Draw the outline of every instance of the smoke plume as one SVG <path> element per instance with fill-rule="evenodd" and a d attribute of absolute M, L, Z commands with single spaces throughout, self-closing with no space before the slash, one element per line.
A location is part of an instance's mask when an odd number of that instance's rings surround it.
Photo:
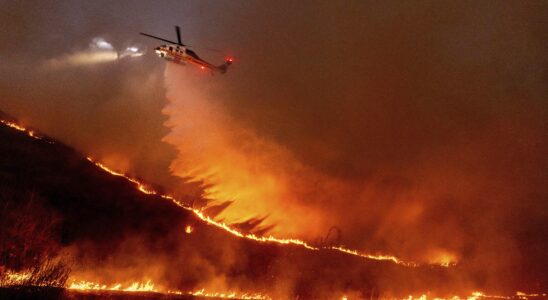
<path fill-rule="evenodd" d="M 169 104 L 165 110 L 171 131 L 165 139 L 180 153 L 171 166 L 174 175 L 204 184 L 204 195 L 212 200 L 232 202 L 218 217 L 234 223 L 254 217 L 260 218 L 273 234 L 314 240 L 325 235 L 333 224 L 342 231 L 341 243 L 371 252 L 391 253 L 424 263 L 460 263 L 469 279 L 493 286 L 518 283 L 534 286 L 546 284 L 538 280 L 547 268 L 535 265 L 541 258 L 544 241 L 537 229 L 545 217 L 547 192 L 544 183 L 547 179 L 546 141 L 547 109 L 544 102 L 546 58 L 536 21 L 542 14 L 532 8 L 510 5 L 453 5 L 448 6 L 397 6 L 386 8 L 355 5 L 353 13 L 349 8 L 321 6 L 306 12 L 303 23 L 302 9 L 294 7 L 273 21 L 263 21 L 268 11 L 278 11 L 280 7 L 257 7 L 253 15 L 243 12 L 231 19 L 234 28 L 254 28 L 245 35 L 232 34 L 250 47 L 238 54 L 246 58 L 223 78 L 203 75 L 179 66 L 168 65 L 165 74 Z M 333 10 L 348 17 L 344 19 L 332 18 Z M 276 40 L 276 52 L 272 48 L 268 40 Z"/>

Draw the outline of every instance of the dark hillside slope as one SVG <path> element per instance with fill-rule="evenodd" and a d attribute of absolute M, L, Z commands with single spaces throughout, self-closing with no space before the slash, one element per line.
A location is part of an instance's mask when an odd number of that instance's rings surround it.
<path fill-rule="evenodd" d="M 156 222 L 160 220 L 184 220 L 189 217 L 189 212 L 176 208 L 174 204 L 164 200 L 142 194 L 123 178 L 110 176 L 70 148 L 56 142 L 51 144 L 43 140 L 32 139 L 23 133 L 4 126 L 0 126 L 0 184 L 5 189 L 12 189 L 16 191 L 36 193 L 61 215 L 63 219 L 59 232 L 62 244 L 69 244 L 83 239 L 95 242 L 109 241 L 115 243 L 128 233 L 137 233 L 151 237 L 166 235 L 170 229 L 166 224 Z"/>

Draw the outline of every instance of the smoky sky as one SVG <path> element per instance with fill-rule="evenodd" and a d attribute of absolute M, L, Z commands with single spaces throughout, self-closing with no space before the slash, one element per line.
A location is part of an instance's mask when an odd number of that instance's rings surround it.
<path fill-rule="evenodd" d="M 164 63 L 149 51 L 158 44 L 137 34 L 141 31 L 174 39 L 173 25 L 181 25 L 184 42 L 197 47 L 196 53 L 218 65 L 226 55 L 236 59 L 227 75 L 201 78 L 215 85 L 215 97 L 209 97 L 243 128 L 252 130 L 257 139 L 275 143 L 318 180 L 317 187 L 331 197 L 302 199 L 296 204 L 323 213 L 321 229 L 336 225 L 342 228 L 344 243 L 358 248 L 393 253 L 412 259 L 424 259 L 432 253 L 447 251 L 472 264 L 481 261 L 513 279 L 510 270 L 533 268 L 535 274 L 546 274 L 546 265 L 534 266 L 534 260 L 545 260 L 548 166 L 547 43 L 547 3 L 486 1 L 472 2 L 430 1 L 405 2 L 333 1 L 220 2 L 210 1 L 104 1 L 59 3 L 55 1 L 14 1 L 1 4 L 0 49 L 1 57 L 0 108 L 51 135 L 118 168 L 186 193 L 199 194 L 201 188 L 184 184 L 169 168 L 178 155 L 177 147 L 162 140 L 170 131 L 164 109 L 167 104 Z M 86 49 L 93 38 L 102 37 L 119 49 L 135 43 L 150 50 L 142 57 L 55 70 L 41 67 L 47 60 Z M 205 52 L 198 47 L 218 48 L 221 52 Z"/>

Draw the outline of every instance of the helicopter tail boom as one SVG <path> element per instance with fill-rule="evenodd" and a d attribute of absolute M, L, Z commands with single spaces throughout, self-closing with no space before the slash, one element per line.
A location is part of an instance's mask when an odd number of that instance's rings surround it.
<path fill-rule="evenodd" d="M 232 64 L 233 60 L 231 59 L 227 59 L 224 64 L 221 65 L 217 67 L 219 70 L 221 74 L 227 73 L 225 72 L 227 71 L 229 66 Z"/>

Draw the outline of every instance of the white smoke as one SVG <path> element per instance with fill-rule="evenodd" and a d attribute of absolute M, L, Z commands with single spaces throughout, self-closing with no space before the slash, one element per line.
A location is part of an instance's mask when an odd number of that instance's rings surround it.
<path fill-rule="evenodd" d="M 90 44 L 90 49 L 94 49 L 107 50 L 114 50 L 114 48 L 112 44 L 108 42 L 103 38 L 102 37 L 98 37 L 91 40 L 93 41 Z"/>
<path fill-rule="evenodd" d="M 146 52 L 146 48 L 140 45 L 132 45 L 127 47 L 123 50 L 119 52 L 119 58 L 121 59 L 126 57 L 131 58 L 139 57 L 144 55 Z"/>

